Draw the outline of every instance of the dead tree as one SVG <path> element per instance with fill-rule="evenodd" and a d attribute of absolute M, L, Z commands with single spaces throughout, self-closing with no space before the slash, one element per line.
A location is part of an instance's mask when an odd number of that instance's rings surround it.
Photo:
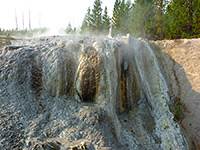
<path fill-rule="evenodd" d="M 24 12 L 22 12 L 22 21 L 23 31 L 24 29 Z"/>
<path fill-rule="evenodd" d="M 15 16 L 16 26 L 16 30 L 18 30 L 18 24 L 17 13 L 15 9 Z"/>
<path fill-rule="evenodd" d="M 29 11 L 29 30 L 31 30 L 31 17 L 30 8 Z"/>

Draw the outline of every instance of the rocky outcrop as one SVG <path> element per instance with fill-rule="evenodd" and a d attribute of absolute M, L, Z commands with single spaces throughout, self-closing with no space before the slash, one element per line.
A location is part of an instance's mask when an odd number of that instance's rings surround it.
<path fill-rule="evenodd" d="M 46 37 L 34 39 L 18 41 L 15 45 L 4 47 L 0 52 L 4 52 L 4 56 L 0 58 L 0 105 L 1 114 L 11 116 L 15 114 L 14 118 L 8 121 L 8 125 L 16 121 L 15 116 L 20 124 L 16 129 L 17 136 L 11 136 L 3 131 L 0 138 L 0 148 L 25 149 L 128 149 L 133 150 L 144 149 L 151 150 L 149 149 L 165 150 L 176 149 L 185 150 L 189 149 L 187 142 L 179 125 L 174 120 L 174 115 L 170 112 L 169 105 L 171 105 L 171 97 L 174 93 L 170 90 L 168 82 L 168 76 L 164 75 L 165 69 L 148 43 L 127 37 L 115 39 L 111 38 L 68 37 Z M 7 126 L 4 122 L 0 129 L 4 131 Z M 5 143 L 5 139 L 16 141 L 12 143 Z M 10 129 L 6 132 L 16 132 Z"/>

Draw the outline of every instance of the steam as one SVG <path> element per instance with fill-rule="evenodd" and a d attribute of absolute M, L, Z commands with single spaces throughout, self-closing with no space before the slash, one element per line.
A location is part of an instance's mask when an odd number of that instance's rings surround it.
<path fill-rule="evenodd" d="M 49 28 L 46 32 L 42 33 L 37 33 L 33 36 L 36 37 L 49 36 L 59 36 L 66 35 L 63 29 L 53 28 Z"/>

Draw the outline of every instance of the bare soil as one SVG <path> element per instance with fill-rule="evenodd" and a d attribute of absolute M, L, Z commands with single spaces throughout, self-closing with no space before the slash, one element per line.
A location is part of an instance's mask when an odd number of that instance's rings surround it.
<path fill-rule="evenodd" d="M 177 97 L 181 98 L 181 102 L 185 104 L 186 107 L 184 113 L 184 117 L 181 121 L 181 126 L 185 129 L 186 133 L 192 141 L 197 147 L 200 145 L 200 39 L 183 39 L 179 40 L 166 40 L 153 42 L 165 53 L 162 61 L 163 61 L 166 66 L 168 74 L 171 83 L 171 87 L 173 94 Z"/>

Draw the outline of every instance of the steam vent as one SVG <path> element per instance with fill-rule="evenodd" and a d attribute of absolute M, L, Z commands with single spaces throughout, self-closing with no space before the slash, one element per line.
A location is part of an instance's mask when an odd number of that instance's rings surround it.
<path fill-rule="evenodd" d="M 184 134 L 178 123 L 174 121 L 174 116 L 169 108 L 174 97 L 167 81 L 165 74 L 165 70 L 162 66 L 154 51 L 149 44 L 141 40 L 126 38 L 108 38 L 55 36 L 41 38 L 18 40 L 9 46 L 1 48 L 0 55 L 0 149 L 47 150 L 56 150 L 81 149 L 94 150 L 98 149 L 107 150 L 188 150 L 189 147 Z"/>

